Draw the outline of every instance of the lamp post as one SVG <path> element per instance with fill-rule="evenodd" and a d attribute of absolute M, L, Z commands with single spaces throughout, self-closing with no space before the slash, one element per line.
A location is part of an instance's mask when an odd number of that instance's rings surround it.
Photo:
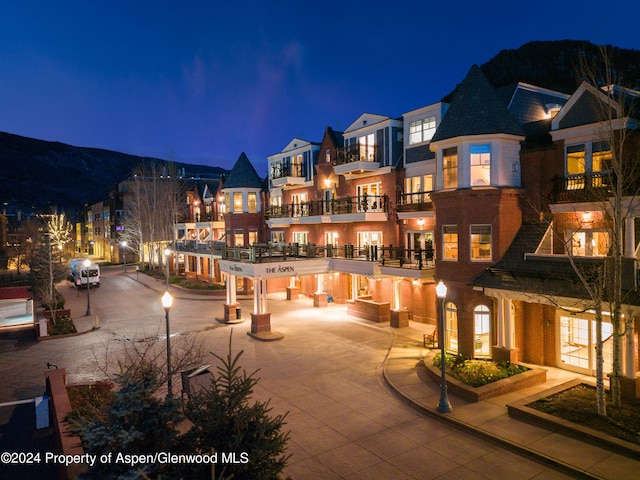
<path fill-rule="evenodd" d="M 124 241 L 124 240 L 120 242 L 120 244 L 123 250 L 124 269 L 124 273 L 127 273 L 126 253 L 126 249 L 128 245 L 127 241 Z"/>
<path fill-rule="evenodd" d="M 87 279 L 87 305 L 86 316 L 90 316 L 91 315 L 90 304 L 90 273 L 89 268 L 91 264 L 90 260 L 86 259 L 84 262 L 86 279 Z"/>
<path fill-rule="evenodd" d="M 173 298 L 167 289 L 161 298 L 162 305 L 165 311 L 166 333 L 166 340 L 167 362 L 167 371 L 168 379 L 167 383 L 168 391 L 167 397 L 172 396 L 172 382 L 171 359 L 170 333 L 169 312 L 172 305 Z"/>
<path fill-rule="evenodd" d="M 166 269 L 166 278 L 167 292 L 169 289 L 169 257 L 173 251 L 169 248 L 165 248 L 164 253 L 165 257 Z"/>
<path fill-rule="evenodd" d="M 447 396 L 446 373 L 445 344 L 445 337 L 444 333 L 445 325 L 445 311 L 444 304 L 447 291 L 447 287 L 441 279 L 436 287 L 436 295 L 439 299 L 440 315 L 440 320 L 438 328 L 438 341 L 441 351 L 441 393 L 439 402 L 437 406 L 437 411 L 441 413 L 448 413 L 452 411 L 452 408 Z"/>

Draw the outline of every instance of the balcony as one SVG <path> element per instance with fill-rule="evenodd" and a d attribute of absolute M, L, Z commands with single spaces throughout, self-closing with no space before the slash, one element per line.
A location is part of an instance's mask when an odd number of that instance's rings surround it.
<path fill-rule="evenodd" d="M 350 147 L 338 149 L 334 169 L 335 174 L 342 174 L 359 173 L 375 171 L 380 168 L 380 162 L 377 145 L 373 146 L 356 145 Z"/>
<path fill-rule="evenodd" d="M 278 187 L 298 185 L 305 185 L 307 173 L 306 164 L 294 163 L 284 159 L 284 161 L 278 162 L 271 165 L 271 182 L 274 187 Z"/>
<path fill-rule="evenodd" d="M 278 262 L 290 260 L 325 258 L 333 258 L 377 263 L 381 266 L 411 270 L 426 270 L 435 268 L 433 249 L 422 249 L 413 250 L 400 247 L 371 245 L 362 247 L 358 247 L 352 244 L 345 244 L 340 246 L 290 243 L 286 244 L 272 244 L 255 244 L 250 246 L 230 247 L 223 245 L 212 245 L 213 250 L 223 259 L 249 263 L 255 263 Z M 195 246 L 187 242 L 178 246 L 180 251 L 188 251 L 188 246 Z"/>
<path fill-rule="evenodd" d="M 340 223 L 362 221 L 388 221 L 389 203 L 387 195 L 364 195 L 360 196 L 337 198 L 329 200 L 320 200 L 269 207 L 266 213 L 266 218 L 269 224 L 305 224 L 328 223 Z"/>
<path fill-rule="evenodd" d="M 396 211 L 405 213 L 408 212 L 412 212 L 433 211 L 433 205 L 430 192 L 419 192 L 415 193 L 399 194 L 397 200 L 396 207 Z"/>
<path fill-rule="evenodd" d="M 551 195 L 553 201 L 562 203 L 567 202 L 601 201 L 610 196 L 615 182 L 615 178 L 613 172 L 600 172 L 596 173 L 589 173 L 574 175 L 570 175 L 564 178 L 558 176 L 553 179 L 553 189 Z"/>

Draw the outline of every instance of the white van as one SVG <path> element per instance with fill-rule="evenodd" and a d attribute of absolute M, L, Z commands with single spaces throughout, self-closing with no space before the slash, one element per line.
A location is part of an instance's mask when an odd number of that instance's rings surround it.
<path fill-rule="evenodd" d="M 80 259 L 75 259 L 70 262 L 70 271 L 69 280 L 77 287 L 86 287 L 88 283 L 92 287 L 100 287 L 100 268 L 98 264 L 92 262 L 88 267 L 84 265 L 86 260 Z"/>

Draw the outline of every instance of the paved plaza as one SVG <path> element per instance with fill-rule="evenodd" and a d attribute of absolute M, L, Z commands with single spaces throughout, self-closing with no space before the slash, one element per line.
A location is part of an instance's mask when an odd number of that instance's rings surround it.
<path fill-rule="evenodd" d="M 284 334 L 283 340 L 263 343 L 248 336 L 252 298 L 240 298 L 244 322 L 233 326 L 219 324 L 215 319 L 222 316 L 224 298 L 193 294 L 171 287 L 175 300 L 170 315 L 172 333 L 197 335 L 207 351 L 225 355 L 232 329 L 234 351 L 243 350 L 242 365 L 249 372 L 259 369 L 255 398 L 270 401 L 275 414 L 288 412 L 286 428 L 292 430 L 288 448 L 292 456 L 285 473 L 294 479 L 475 479 L 638 478 L 640 459 L 632 459 L 507 417 L 505 404 L 575 376 L 550 368 L 547 385 L 473 404 L 450 394 L 453 412 L 443 417 L 435 412 L 440 386 L 422 377 L 419 363 L 427 352 L 422 346 L 421 325 L 411 322 L 409 327 L 394 330 L 387 324 L 376 324 L 347 315 L 345 305 L 330 304 L 324 308 L 314 308 L 310 299 L 287 301 L 284 294 L 269 295 L 272 329 Z M 44 372 L 49 362 L 67 370 L 69 383 L 82 383 L 102 377 L 99 366 L 117 355 L 125 343 L 164 334 L 165 316 L 159 299 L 166 285 L 136 272 L 124 274 L 121 267 L 104 268 L 102 286 L 90 292 L 91 315 L 86 316 L 87 294 L 62 284 L 61 290 L 82 335 L 38 342 L 5 334 L 0 339 L 1 403 L 31 398 L 44 392 Z M 209 352 L 204 362 L 217 363 Z M 174 336 L 176 345 L 182 335 Z"/>

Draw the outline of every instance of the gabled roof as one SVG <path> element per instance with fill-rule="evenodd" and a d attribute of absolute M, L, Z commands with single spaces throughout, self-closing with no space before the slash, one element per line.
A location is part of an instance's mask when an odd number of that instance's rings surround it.
<path fill-rule="evenodd" d="M 244 152 L 240 156 L 229 174 L 224 181 L 223 189 L 248 188 L 254 188 L 263 189 L 263 180 L 260 178 L 255 169 Z"/>
<path fill-rule="evenodd" d="M 443 140 L 458 137 L 473 135 L 500 134 L 510 134 L 525 137 L 524 132 L 509 112 L 503 100 L 493 87 L 477 65 L 473 65 L 463 81 L 447 112 L 432 139 L 432 143 Z"/>
<path fill-rule="evenodd" d="M 387 116 L 378 115 L 374 114 L 364 113 L 345 130 L 344 133 L 349 133 L 353 131 L 359 130 L 391 119 Z"/>
<path fill-rule="evenodd" d="M 314 142 L 312 142 L 302 139 L 296 137 L 291 140 L 284 149 L 279 153 L 284 153 L 293 150 L 314 145 L 318 145 L 318 143 Z"/>
<path fill-rule="evenodd" d="M 566 103 L 570 96 L 563 93 L 521 82 L 501 88 L 496 90 L 506 104 L 508 109 L 515 121 L 521 125 L 532 122 L 537 122 L 549 118 L 550 110 L 555 106 L 558 110 Z"/>

